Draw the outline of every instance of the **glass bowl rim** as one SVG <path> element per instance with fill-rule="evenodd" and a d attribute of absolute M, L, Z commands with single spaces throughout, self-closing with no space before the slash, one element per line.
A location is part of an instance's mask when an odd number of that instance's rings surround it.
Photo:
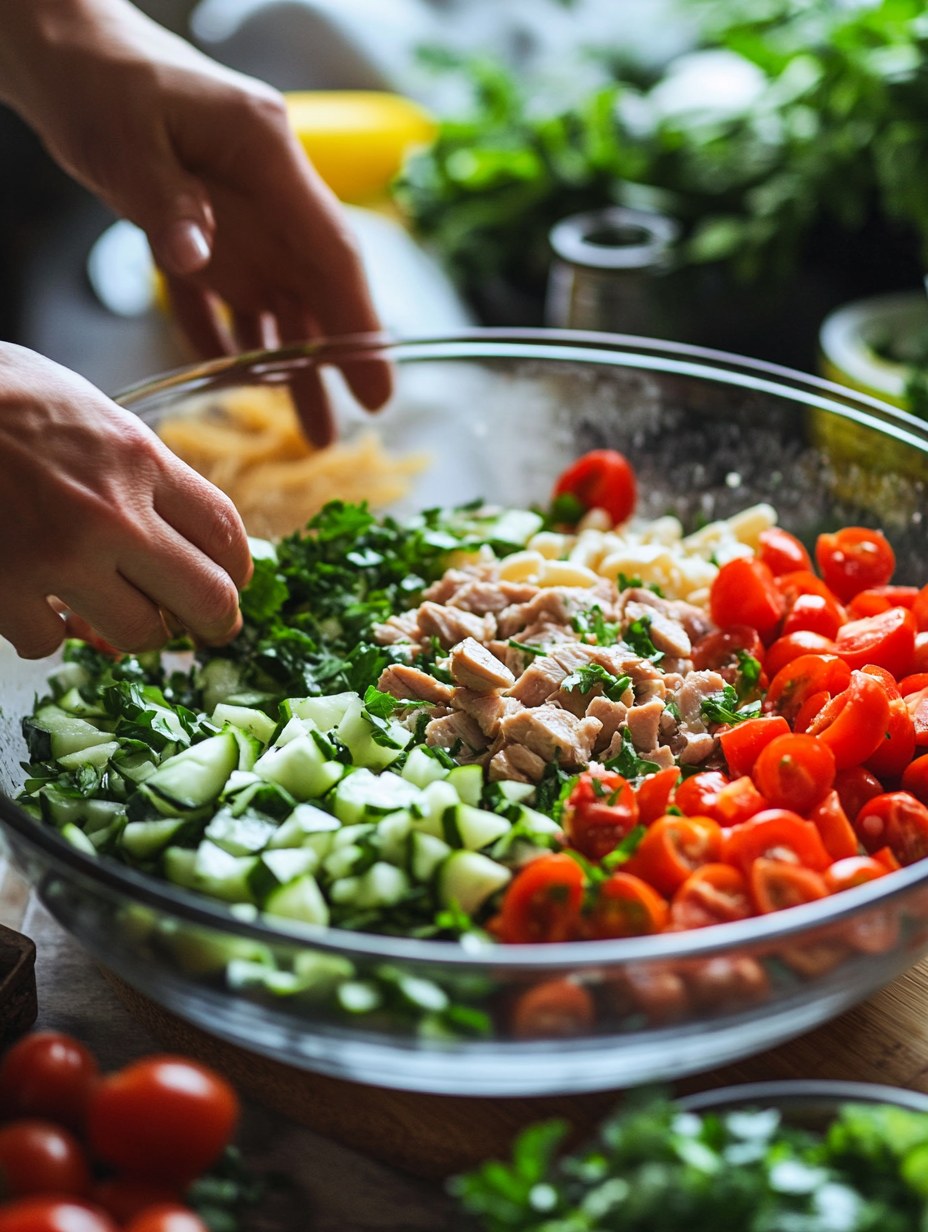
<path fill-rule="evenodd" d="M 824 1079 L 789 1079 L 751 1082 L 704 1090 L 674 1099 L 674 1103 L 684 1111 L 699 1113 L 724 1112 L 755 1103 L 770 1106 L 798 1106 L 805 1102 L 821 1101 L 838 1105 L 848 1103 L 870 1103 L 887 1104 L 918 1112 L 928 1113 L 928 1094 L 919 1091 L 877 1083 Z"/>
<path fill-rule="evenodd" d="M 466 946 L 458 942 L 417 939 L 310 926 L 273 927 L 261 919 L 243 920 L 222 903 L 111 861 L 87 855 L 22 810 L 0 792 L 0 821 L 28 844 L 41 850 L 55 865 L 192 924 L 278 946 L 308 945 L 332 953 L 461 968 L 524 970 L 575 970 L 622 963 L 706 958 L 740 948 L 792 939 L 815 928 L 835 925 L 871 907 L 887 904 L 928 880 L 928 859 L 829 898 L 758 917 L 697 929 L 632 938 L 547 944 Z M 769 362 L 691 345 L 635 336 L 582 331 L 506 328 L 465 330 L 450 336 L 395 340 L 377 333 L 321 340 L 190 365 L 136 384 L 118 394 L 116 400 L 129 408 L 156 396 L 226 387 L 247 372 L 261 378 L 311 364 L 338 365 L 377 354 L 402 361 L 484 359 L 570 360 L 675 373 L 763 391 L 835 413 L 902 440 L 928 454 L 928 423 L 867 394 Z"/>

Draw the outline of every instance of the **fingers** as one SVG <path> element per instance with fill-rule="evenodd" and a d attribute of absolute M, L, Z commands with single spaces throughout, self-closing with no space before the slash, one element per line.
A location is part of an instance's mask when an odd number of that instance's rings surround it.
<path fill-rule="evenodd" d="M 47 600 L 40 598 L 25 598 L 15 604 L 3 604 L 0 608 L 0 636 L 5 637 L 23 659 L 41 659 L 52 653 L 60 646 L 66 634 L 65 620 L 53 611 Z"/>
<path fill-rule="evenodd" d="M 154 494 L 154 510 L 182 539 L 187 541 L 218 566 L 240 591 L 246 586 L 252 574 L 253 565 L 243 522 L 230 499 L 189 467 L 169 455 L 166 471 Z"/>
<path fill-rule="evenodd" d="M 297 369 L 290 378 L 289 384 L 296 411 L 308 439 L 318 448 L 325 448 L 336 440 L 336 426 L 330 403 L 317 364 L 309 363 L 305 368 Z M 315 332 L 312 322 L 304 310 L 291 301 L 283 301 L 278 305 L 277 320 L 282 343 L 307 341 Z"/>
<path fill-rule="evenodd" d="M 66 601 L 73 612 L 87 622 L 103 640 L 119 650 L 128 653 L 140 653 L 160 649 L 168 639 L 168 634 L 156 604 L 119 574 L 111 574 L 105 580 L 92 584 L 62 588 L 61 598 Z"/>
<path fill-rule="evenodd" d="M 220 317 L 218 298 L 210 292 L 180 278 L 165 276 L 171 305 L 180 327 L 197 353 L 204 358 L 218 358 L 233 354 L 236 349 L 229 334 Z"/>
<path fill-rule="evenodd" d="M 269 313 L 250 313 L 235 311 L 233 315 L 235 337 L 240 351 L 249 351 L 272 348 L 277 345 L 278 337 L 273 318 Z"/>

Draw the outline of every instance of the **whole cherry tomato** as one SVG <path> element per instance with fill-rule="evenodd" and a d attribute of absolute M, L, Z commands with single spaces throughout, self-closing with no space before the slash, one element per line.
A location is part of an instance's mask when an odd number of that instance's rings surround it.
<path fill-rule="evenodd" d="M 828 890 L 821 875 L 809 868 L 774 859 L 758 858 L 752 864 L 749 876 L 751 891 L 758 911 L 765 914 L 821 899 L 827 896 Z"/>
<path fill-rule="evenodd" d="M 568 977 L 555 979 L 536 985 L 520 995 L 513 1009 L 511 1027 L 515 1037 L 526 1039 L 575 1037 L 588 1031 L 595 1021 L 595 1007 L 589 991 Z"/>
<path fill-rule="evenodd" d="M 706 635 L 694 644 L 691 656 L 695 669 L 719 671 L 739 668 L 739 652 L 745 653 L 756 659 L 763 665 L 765 660 L 764 646 L 755 628 L 745 625 L 735 624 Z"/>
<path fill-rule="evenodd" d="M 837 772 L 834 785 L 839 797 L 843 809 L 852 824 L 865 803 L 884 791 L 877 777 L 861 765 Z"/>
<path fill-rule="evenodd" d="M 854 597 L 849 606 L 849 617 L 853 620 L 873 616 L 897 606 L 911 609 L 919 593 L 918 588 L 906 586 L 882 586 L 860 592 Z"/>
<path fill-rule="evenodd" d="M 606 939 L 638 936 L 660 932 L 666 926 L 669 916 L 668 904 L 653 888 L 637 876 L 621 871 L 613 874 L 606 881 L 598 883 L 595 888 L 595 898 L 589 922 L 589 935 L 594 939 Z"/>
<path fill-rule="evenodd" d="M 811 571 L 812 563 L 808 552 L 799 539 L 776 525 L 760 533 L 757 554 L 758 558 L 764 562 L 775 576 L 801 570 Z"/>
<path fill-rule="evenodd" d="M 928 632 L 921 631 L 916 634 L 915 643 L 915 648 L 911 672 L 922 673 L 928 672 Z"/>
<path fill-rule="evenodd" d="M 800 630 L 785 636 L 779 637 L 769 648 L 765 662 L 765 668 L 771 680 L 789 663 L 802 656 L 812 654 L 820 656 L 835 654 L 835 647 L 833 641 L 818 634 L 805 630 Z"/>
<path fill-rule="evenodd" d="M 824 874 L 824 881 L 829 893 L 834 893 L 861 885 L 885 875 L 888 871 L 884 865 L 870 857 L 855 856 L 836 861 Z"/>
<path fill-rule="evenodd" d="M 49 1193 L 83 1199 L 89 1195 L 91 1182 L 89 1166 L 79 1142 L 69 1131 L 48 1121 L 29 1119 L 12 1122 L 0 1128 L 0 1195 L 16 1198 Z"/>
<path fill-rule="evenodd" d="M 772 679 L 765 703 L 765 711 L 782 714 L 788 721 L 794 720 L 808 697 L 825 690 L 833 697 L 843 692 L 850 682 L 850 669 L 844 661 L 836 656 L 810 654 L 801 656 L 789 663 Z"/>
<path fill-rule="evenodd" d="M 568 800 L 565 812 L 565 830 L 572 845 L 590 859 L 598 861 L 613 850 L 638 822 L 638 806 L 634 789 L 621 775 L 610 771 L 602 771 L 596 774 L 588 772 L 581 775 Z"/>
<path fill-rule="evenodd" d="M 732 864 L 748 875 L 753 862 L 759 858 L 802 865 L 821 872 L 830 865 L 831 861 L 815 826 L 792 811 L 780 809 L 771 809 L 757 815 L 724 835 L 722 850 L 722 862 Z"/>
<path fill-rule="evenodd" d="M 718 861 L 721 849 L 722 833 L 717 822 L 708 817 L 679 817 L 670 815 L 653 822 L 633 855 L 622 870 L 641 878 L 667 898 L 671 897 L 692 872 L 703 864 Z"/>
<path fill-rule="evenodd" d="M 821 534 L 817 540 L 815 556 L 824 580 L 842 602 L 847 603 L 862 591 L 889 584 L 895 568 L 895 556 L 893 550 L 881 532 L 858 527 L 846 527 L 832 534 Z"/>
<path fill-rule="evenodd" d="M 185 1183 L 197 1177 L 216 1160 L 230 1140 L 240 1111 L 235 1091 L 220 1076 L 182 1057 L 155 1056 L 135 1062 L 118 1072 L 104 1077 L 93 1091 L 87 1117 L 88 1138 L 93 1153 L 102 1161 L 139 1177 L 172 1183 Z"/>
<path fill-rule="evenodd" d="M 819 595 L 804 594 L 799 596 L 786 615 L 781 632 L 781 637 L 802 631 L 811 631 L 829 640 L 834 640 L 842 624 L 834 604 Z"/>
<path fill-rule="evenodd" d="M 919 757 L 910 763 L 902 775 L 901 788 L 911 794 L 922 803 L 928 805 L 928 754 Z"/>
<path fill-rule="evenodd" d="M 826 744 L 812 736 L 791 733 L 776 737 L 761 753 L 754 767 L 753 776 L 759 790 L 773 807 L 792 811 L 804 815 L 824 798 L 832 787 L 836 770 L 834 754 Z"/>
<path fill-rule="evenodd" d="M 117 1232 L 117 1227 L 104 1212 L 66 1198 L 48 1196 L 23 1198 L 0 1207 L 0 1232 Z"/>
<path fill-rule="evenodd" d="M 902 865 L 906 866 L 924 858 L 928 853 L 928 808 L 905 790 L 875 797 L 863 806 L 855 822 L 855 829 L 865 849 L 871 853 L 887 845 Z"/>
<path fill-rule="evenodd" d="M 676 806 L 687 816 L 711 816 L 718 794 L 729 782 L 728 777 L 720 772 L 714 771 L 705 771 L 683 780 L 676 789 L 674 798 Z"/>
<path fill-rule="evenodd" d="M 906 697 L 911 694 L 922 690 L 928 687 L 928 673 L 924 672 L 918 672 L 905 677 L 896 684 L 899 692 L 902 697 Z"/>
<path fill-rule="evenodd" d="M 121 1226 L 153 1207 L 176 1205 L 181 1196 L 174 1188 L 128 1177 L 112 1177 L 95 1183 L 91 1196 L 95 1205 L 105 1211 Z"/>
<path fill-rule="evenodd" d="M 761 751 L 773 740 L 779 736 L 789 733 L 789 725 L 783 717 L 778 715 L 773 715 L 746 720 L 720 734 L 720 744 L 728 765 L 729 771 L 734 780 L 751 773 Z"/>
<path fill-rule="evenodd" d="M 816 826 L 826 850 L 833 861 L 856 856 L 859 849 L 857 837 L 844 809 L 838 791 L 832 790 L 808 814 L 808 819 Z"/>
<path fill-rule="evenodd" d="M 896 679 L 901 679 L 910 671 L 914 656 L 916 630 L 914 618 L 907 609 L 896 607 L 872 617 L 847 623 L 839 630 L 835 641 L 836 653 L 853 669 L 859 669 L 870 663 L 886 668 Z"/>
<path fill-rule="evenodd" d="M 206 1226 L 195 1212 L 178 1204 L 164 1204 L 142 1212 L 127 1225 L 126 1232 L 207 1232 Z"/>
<path fill-rule="evenodd" d="M 671 921 L 673 927 L 681 929 L 704 927 L 747 918 L 755 913 L 744 877 L 739 870 L 727 864 L 711 863 L 695 870 L 677 890 L 671 905 Z"/>
<path fill-rule="evenodd" d="M 808 731 L 829 746 L 834 756 L 837 770 L 846 769 L 864 762 L 873 755 L 885 736 L 889 723 L 889 700 L 881 682 L 861 671 L 852 671 L 848 688 L 829 702 L 810 724 Z"/>
<path fill-rule="evenodd" d="M 98 1075 L 96 1062 L 88 1050 L 70 1036 L 52 1032 L 36 1032 L 21 1039 L 8 1050 L 0 1061 L 0 1116 L 6 1119 L 17 1117 L 33 1117 L 56 1122 L 76 1130 L 82 1129 L 90 1093 Z"/>
<path fill-rule="evenodd" d="M 521 870 L 505 890 L 499 924 L 499 935 L 504 942 L 518 944 L 567 941 L 579 938 L 586 877 L 578 863 L 567 854 L 559 853 L 540 857 Z"/>
<path fill-rule="evenodd" d="M 577 498 L 585 509 L 598 508 L 605 509 L 616 525 L 625 522 L 633 513 L 637 497 L 636 481 L 633 469 L 625 457 L 615 450 L 601 449 L 586 453 L 563 472 L 557 481 L 554 490 L 555 497 L 569 493 Z"/>
<path fill-rule="evenodd" d="M 722 566 L 712 584 L 710 595 L 710 611 L 714 623 L 721 627 L 733 625 L 746 625 L 755 629 L 765 643 L 772 640 L 784 613 L 784 602 L 768 566 L 755 557 L 738 557 Z"/>
<path fill-rule="evenodd" d="M 679 772 L 675 766 L 645 777 L 641 782 L 635 792 L 638 809 L 638 823 L 647 826 L 665 814 L 672 794 L 679 779 Z"/>

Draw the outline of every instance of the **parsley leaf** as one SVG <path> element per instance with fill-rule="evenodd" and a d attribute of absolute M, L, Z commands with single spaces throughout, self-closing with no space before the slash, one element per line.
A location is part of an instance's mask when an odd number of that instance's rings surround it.
<path fill-rule="evenodd" d="M 389 719 L 398 710 L 404 710 L 429 707 L 432 703 L 422 699 L 396 699 L 390 694 L 380 692 L 375 686 L 371 685 L 366 690 L 364 696 L 364 706 L 371 715 L 381 719 Z"/>
<path fill-rule="evenodd" d="M 708 722 L 722 724 L 736 724 L 755 717 L 760 713 L 761 705 L 760 700 L 736 711 L 739 701 L 735 688 L 726 684 L 723 691 L 705 697 L 701 705 L 701 713 Z"/>
<path fill-rule="evenodd" d="M 585 638 L 594 637 L 596 646 L 607 647 L 617 644 L 621 637 L 621 630 L 619 624 L 606 622 L 600 607 L 595 606 L 588 612 L 580 612 L 572 620 L 573 630 Z"/>
<path fill-rule="evenodd" d="M 664 657 L 664 653 L 656 649 L 650 637 L 650 629 L 652 622 L 652 616 L 645 615 L 632 622 L 624 632 L 623 639 L 630 648 L 643 659 L 647 659 L 657 665 Z"/>
<path fill-rule="evenodd" d="M 618 772 L 625 778 L 630 780 L 658 772 L 661 768 L 657 764 L 640 758 L 633 745 L 631 737 L 626 726 L 622 731 L 622 747 L 619 753 L 605 763 L 606 769 Z"/>
<path fill-rule="evenodd" d="M 549 525 L 565 524 L 574 526 L 583 516 L 587 510 L 587 506 L 573 492 L 563 492 L 553 498 L 547 520 Z"/>
<path fill-rule="evenodd" d="M 534 656 L 545 656 L 547 651 L 539 647 L 521 643 L 514 639 L 508 639 L 508 646 L 521 652 Z"/>
<path fill-rule="evenodd" d="M 736 652 L 739 666 L 739 673 L 736 687 L 736 691 L 739 702 L 743 702 L 754 693 L 758 685 L 761 672 L 761 665 L 759 660 L 744 650 L 740 649 Z"/>
<path fill-rule="evenodd" d="M 562 681 L 561 688 L 568 692 L 578 691 L 585 696 L 598 684 L 602 683 L 604 696 L 613 701 L 619 701 L 631 683 L 631 679 L 626 675 L 617 677 L 596 663 L 581 666 Z"/>
<path fill-rule="evenodd" d="M 534 809 L 560 822 L 567 799 L 576 784 L 578 777 L 570 775 L 561 769 L 557 759 L 547 765 L 541 780 L 536 787 Z"/>
<path fill-rule="evenodd" d="M 623 838 L 616 848 L 601 860 L 602 867 L 610 871 L 627 862 L 636 852 L 648 829 L 642 824 L 636 824 Z"/>

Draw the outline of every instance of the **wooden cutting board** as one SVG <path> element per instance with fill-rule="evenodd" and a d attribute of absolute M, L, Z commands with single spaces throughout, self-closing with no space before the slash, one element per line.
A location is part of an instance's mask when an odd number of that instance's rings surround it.
<path fill-rule="evenodd" d="M 620 1097 L 617 1091 L 571 1096 L 527 1098 L 476 1098 L 422 1095 L 346 1082 L 283 1065 L 221 1041 L 179 1019 L 106 971 L 118 998 L 166 1048 L 196 1057 L 224 1072 L 243 1093 L 327 1136 L 421 1177 L 444 1177 L 489 1158 L 507 1155 L 516 1132 L 534 1121 L 563 1116 L 574 1125 L 574 1139 L 586 1137 Z M 675 1088 L 680 1094 L 743 1082 L 779 1079 L 825 1078 L 884 1083 L 928 1092 L 928 963 L 927 959 L 861 1005 L 808 1034 L 756 1056 L 680 1081 Z"/>

